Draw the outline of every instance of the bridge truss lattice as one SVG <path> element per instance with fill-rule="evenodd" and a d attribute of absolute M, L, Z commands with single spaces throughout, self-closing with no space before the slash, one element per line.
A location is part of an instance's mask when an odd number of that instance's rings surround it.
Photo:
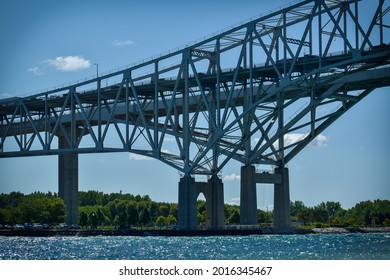
<path fill-rule="evenodd" d="M 104 152 L 129 152 L 158 159 L 186 174 L 217 174 L 232 158 L 245 165 L 260 164 L 283 166 L 343 114 L 375 89 L 390 85 L 389 9 L 390 4 L 388 0 L 368 1 L 307 0 L 244 23 L 181 49 L 116 72 L 103 75 L 90 80 L 25 97 L 0 100 L 0 157 L 74 154 Z"/>

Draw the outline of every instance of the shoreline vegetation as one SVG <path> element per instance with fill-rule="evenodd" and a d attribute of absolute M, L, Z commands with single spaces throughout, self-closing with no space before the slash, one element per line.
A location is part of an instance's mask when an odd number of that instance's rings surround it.
<path fill-rule="evenodd" d="M 17 236 L 42 236 L 65 235 L 87 236 L 96 235 L 122 235 L 145 236 L 151 235 L 168 236 L 214 235 L 283 234 L 311 234 L 344 233 L 390 232 L 390 200 L 369 200 L 358 203 L 350 209 L 342 209 L 340 202 L 323 202 L 313 207 L 308 207 L 301 201 L 290 202 L 291 222 L 292 228 L 287 231 L 278 231 L 272 228 L 272 211 L 258 210 L 258 225 L 248 226 L 240 225 L 240 209 L 238 205 L 225 204 L 225 227 L 221 230 L 205 229 L 206 211 L 206 202 L 198 199 L 198 229 L 187 231 L 179 230 L 177 225 L 178 215 L 178 203 L 155 202 L 147 195 L 142 196 L 129 194 L 115 193 L 106 194 L 98 191 L 80 191 L 78 195 L 79 224 L 69 225 L 64 224 L 66 213 L 64 201 L 55 193 L 50 192 L 46 193 L 36 192 L 29 194 L 14 192 L 7 194 L 0 193 L 0 235 Z"/>

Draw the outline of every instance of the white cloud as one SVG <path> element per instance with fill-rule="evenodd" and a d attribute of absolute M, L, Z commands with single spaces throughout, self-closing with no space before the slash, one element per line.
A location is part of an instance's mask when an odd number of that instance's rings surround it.
<path fill-rule="evenodd" d="M 153 158 L 137 154 L 130 153 L 129 156 L 129 160 L 144 161 L 149 161 L 154 160 Z"/>
<path fill-rule="evenodd" d="M 38 76 L 43 75 L 43 74 L 39 67 L 32 67 L 27 70 L 27 71 L 31 73 L 36 76 Z"/>
<path fill-rule="evenodd" d="M 226 175 L 222 178 L 226 181 L 239 181 L 240 179 L 240 175 L 235 174 L 237 173 L 233 173 L 229 175 Z"/>
<path fill-rule="evenodd" d="M 60 56 L 53 59 L 48 59 L 42 62 L 54 67 L 57 70 L 65 72 L 72 72 L 81 70 L 89 68 L 91 65 L 90 61 L 83 58 L 79 56 Z"/>
<path fill-rule="evenodd" d="M 291 133 L 293 134 L 288 134 L 284 135 L 284 138 L 285 146 L 288 146 L 298 142 L 302 140 L 308 136 L 308 133 Z M 326 147 L 327 145 L 328 137 L 322 134 L 319 134 L 318 136 L 311 141 L 309 145 L 311 146 L 320 147 Z"/>
<path fill-rule="evenodd" d="M 112 43 L 113 46 L 119 47 L 126 46 L 134 44 L 134 42 L 132 40 L 128 39 L 124 40 L 114 40 Z"/>
<path fill-rule="evenodd" d="M 231 200 L 226 202 L 227 204 L 234 205 L 240 205 L 240 198 L 238 197 L 236 198 L 231 198 Z"/>
<path fill-rule="evenodd" d="M 291 145 L 304 139 L 308 134 L 306 132 L 305 134 L 299 133 L 290 133 L 292 134 L 288 134 L 284 135 L 284 145 L 287 146 Z"/>
<path fill-rule="evenodd" d="M 326 147 L 327 145 L 328 139 L 329 141 L 328 137 L 322 134 L 319 134 L 311 143 L 311 145 L 319 147 Z"/>

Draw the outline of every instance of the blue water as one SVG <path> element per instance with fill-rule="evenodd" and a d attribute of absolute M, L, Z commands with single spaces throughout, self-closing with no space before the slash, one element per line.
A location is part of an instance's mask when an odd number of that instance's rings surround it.
<path fill-rule="evenodd" d="M 107 259 L 112 260 L 125 259 L 148 260 L 168 260 L 172 259 L 197 260 L 202 259 L 219 260 L 226 259 L 231 260 L 238 259 L 243 260 L 266 259 L 270 260 L 275 259 L 287 260 L 291 259 L 338 260 L 336 259 L 368 260 L 383 259 L 390 260 L 390 233 L 372 233 L 370 234 L 339 234 L 285 235 L 233 236 L 205 237 L 105 237 L 101 236 L 95 237 L 0 237 L 0 259 L 7 260 L 19 259 L 28 260 L 33 260 L 37 259 L 44 260 L 58 259 L 63 260 L 98 260 Z"/>

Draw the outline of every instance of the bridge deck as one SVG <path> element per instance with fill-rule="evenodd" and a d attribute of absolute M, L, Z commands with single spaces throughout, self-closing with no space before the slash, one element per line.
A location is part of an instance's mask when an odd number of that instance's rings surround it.
<path fill-rule="evenodd" d="M 61 108 L 65 103 L 67 94 L 66 92 L 59 96 L 49 96 L 46 105 L 46 97 L 45 92 L 38 96 L 19 98 L 17 97 L 0 100 L 0 115 L 13 115 L 21 98 L 30 112 L 39 116 L 45 114 L 45 110 Z M 331 55 L 321 59 L 322 67 L 333 66 L 321 75 L 334 79 L 338 78 L 344 74 L 337 74 L 338 70 L 353 66 L 357 63 L 353 58 L 353 53 L 349 52 L 345 54 Z M 388 65 L 390 57 L 390 45 L 386 45 L 381 47 L 377 47 L 371 50 L 367 50 L 362 53 L 358 52 L 355 55 L 361 55 L 361 59 L 359 59 L 360 69 L 365 64 L 370 65 L 375 64 Z M 264 66 L 260 66 L 254 65 L 253 69 L 245 68 L 241 68 L 238 73 L 238 80 L 242 83 L 249 80 L 250 74 L 256 79 L 264 79 L 274 83 L 278 78 L 272 65 Z M 311 56 L 307 55 L 302 57 L 298 58 L 294 69 L 300 76 L 319 68 L 319 60 L 318 56 Z M 150 100 L 150 102 L 154 102 L 154 98 L 156 87 L 152 79 L 149 84 L 136 84 L 135 88 L 138 96 L 143 97 Z M 101 88 L 100 93 L 100 102 L 114 102 L 121 84 Z M 79 92 L 79 98 L 82 103 L 94 106 L 98 106 L 98 89 L 84 92 Z M 198 73 L 198 77 L 204 88 L 210 90 L 215 89 L 217 82 L 217 74 L 210 74 Z M 176 79 L 160 79 L 158 82 L 158 91 L 165 93 L 166 99 L 171 95 L 176 83 Z M 232 83 L 235 73 L 235 69 L 227 69 L 220 74 L 220 83 Z M 179 100 L 176 104 L 177 109 L 181 112 L 182 100 L 182 95 L 184 91 L 184 81 L 183 79 L 178 82 L 176 98 Z M 198 84 L 196 79 L 193 75 L 189 80 L 189 87 L 195 92 L 199 91 Z M 295 94 L 300 92 L 301 89 L 292 87 L 286 89 L 288 95 L 287 98 L 292 98 Z M 125 90 L 122 90 L 118 101 L 124 103 L 126 99 L 126 95 Z M 159 116 L 165 116 L 166 112 L 165 108 L 160 103 L 159 108 Z M 276 65 L 279 71 L 283 72 L 284 61 L 278 61 Z M 235 105 L 243 105 L 242 96 L 236 96 Z M 358 84 L 349 84 L 349 90 L 357 90 L 361 89 Z M 133 91 L 131 87 L 129 89 L 129 98 L 132 102 Z M 293 60 L 287 60 L 285 65 L 290 66 Z M 378 82 L 386 82 L 382 86 L 388 86 L 386 81 L 375 81 Z M 276 100 L 267 100 L 267 102 L 273 102 Z M 149 108 L 154 108 L 151 103 Z M 68 106 L 65 110 L 71 110 Z M 195 112 L 193 106 L 191 112 Z"/>

